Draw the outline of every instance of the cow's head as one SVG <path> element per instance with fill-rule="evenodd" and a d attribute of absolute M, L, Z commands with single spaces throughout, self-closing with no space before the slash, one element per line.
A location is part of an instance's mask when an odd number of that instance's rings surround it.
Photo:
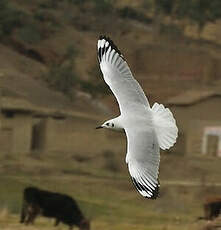
<path fill-rule="evenodd" d="M 90 221 L 86 219 L 83 219 L 80 223 L 79 227 L 80 229 L 81 230 L 90 230 Z"/>

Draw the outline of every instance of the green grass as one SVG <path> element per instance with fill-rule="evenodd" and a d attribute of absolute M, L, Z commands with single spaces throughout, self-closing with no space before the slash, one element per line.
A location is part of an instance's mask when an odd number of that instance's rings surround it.
<path fill-rule="evenodd" d="M 201 205 L 203 197 L 207 194 L 217 194 L 221 192 L 221 187 L 207 186 L 204 185 L 198 186 L 186 184 L 168 185 L 166 180 L 179 182 L 197 180 L 201 171 L 206 170 L 207 173 L 212 175 L 218 172 L 220 159 L 189 158 L 166 156 L 162 156 L 161 167 L 161 194 L 159 199 L 153 201 L 144 199 L 136 192 L 128 176 L 126 166 L 122 166 L 121 170 L 117 172 L 113 172 L 107 169 L 105 157 L 100 156 L 92 160 L 87 160 L 80 163 L 74 160 L 71 156 L 59 154 L 54 155 L 48 154 L 42 155 L 38 160 L 30 157 L 16 158 L 17 157 L 1 159 L 0 193 L 0 210 L 8 209 L 8 215 L 0 215 L 3 222 L 3 230 L 23 229 L 23 225 L 18 224 L 22 198 L 22 191 L 26 186 L 33 185 L 50 190 L 68 194 L 75 198 L 86 216 L 92 220 L 92 229 L 111 229 L 134 229 L 138 230 L 149 229 L 157 230 L 164 229 L 172 230 L 181 229 L 198 229 L 199 223 L 194 222 L 197 217 L 202 215 L 202 209 Z M 38 218 L 33 229 L 49 229 L 53 226 L 53 221 L 46 218 Z M 68 228 L 64 224 L 59 229 Z M 216 179 L 220 178 L 220 175 L 216 175 Z M 183 163 L 183 170 L 180 168 Z M 97 162 L 97 167 L 93 162 Z M 189 175 L 193 175 L 192 179 Z"/>

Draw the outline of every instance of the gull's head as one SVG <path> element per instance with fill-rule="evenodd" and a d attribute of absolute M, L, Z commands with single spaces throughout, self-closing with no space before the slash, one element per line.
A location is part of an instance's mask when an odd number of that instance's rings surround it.
<path fill-rule="evenodd" d="M 111 121 L 111 120 L 107 120 L 109 121 L 105 121 L 101 126 L 96 127 L 96 129 L 104 128 L 111 129 L 115 129 L 115 125 L 114 122 Z"/>
<path fill-rule="evenodd" d="M 96 129 L 104 128 L 113 130 L 120 131 L 123 129 L 119 124 L 116 119 L 112 119 L 107 121 L 106 121 L 100 126 L 96 127 Z"/>

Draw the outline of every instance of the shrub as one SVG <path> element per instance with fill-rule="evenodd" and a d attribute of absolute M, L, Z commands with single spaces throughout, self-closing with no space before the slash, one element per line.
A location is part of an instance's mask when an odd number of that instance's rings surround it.
<path fill-rule="evenodd" d="M 118 10 L 118 15 L 119 13 L 120 17 L 124 18 L 128 18 L 142 22 L 147 23 L 152 23 L 152 19 L 151 19 L 147 17 L 142 13 L 130 7 L 127 6 Z"/>
<path fill-rule="evenodd" d="M 76 82 L 76 76 L 71 65 L 64 66 L 60 65 L 52 65 L 47 75 L 46 76 L 46 81 L 48 82 L 49 86 L 69 96 L 70 96 L 71 90 L 74 85 Z"/>
<path fill-rule="evenodd" d="M 58 6 L 60 0 L 46 0 L 48 1 L 41 2 L 39 5 L 40 8 L 50 9 L 50 8 L 54 9 L 52 8 L 56 9 Z"/>
<path fill-rule="evenodd" d="M 68 96 L 73 96 L 72 91 L 73 87 L 77 86 L 78 80 L 78 79 L 74 70 L 74 60 L 78 54 L 78 52 L 76 48 L 72 45 L 67 48 L 67 49 L 65 54 L 64 54 L 62 62 L 59 64 L 53 64 L 50 68 L 48 73 L 45 77 L 47 82 L 48 82 L 49 86 L 63 93 Z"/>
<path fill-rule="evenodd" d="M 85 0 L 67 0 L 68 3 L 72 4 L 81 5 L 79 4 L 83 4 L 87 1 Z"/>
<path fill-rule="evenodd" d="M 95 11 L 98 13 L 104 14 L 109 13 L 113 10 L 113 0 L 93 0 L 95 8 Z"/>
<path fill-rule="evenodd" d="M 57 22 L 54 16 L 52 16 L 54 15 L 50 13 L 50 11 L 42 9 L 39 9 L 35 11 L 33 15 L 34 20 L 41 22 L 51 22 L 53 24 L 57 24 Z"/>
<path fill-rule="evenodd" d="M 97 65 L 92 68 L 92 69 L 89 73 L 91 77 L 91 80 L 87 81 L 80 81 L 80 85 L 82 90 L 90 94 L 95 98 L 100 96 L 107 95 L 111 93 L 111 91 L 107 85 L 106 85 L 101 76 L 102 76 L 102 73 L 101 73 L 99 68 L 98 65 Z"/>
<path fill-rule="evenodd" d="M 0 37 L 4 36 L 5 35 L 10 35 L 13 30 L 14 29 L 21 26 L 22 24 L 22 22 L 26 16 L 23 12 L 18 10 L 8 3 L 9 2 L 5 0 L 1 0 L 0 3 Z"/>
<path fill-rule="evenodd" d="M 24 42 L 31 43 L 36 43 L 42 40 L 43 39 L 43 35 L 39 28 L 37 24 L 33 22 L 29 22 L 19 29 L 18 34 L 19 38 L 23 40 Z"/>
<path fill-rule="evenodd" d="M 60 21 L 56 19 L 56 18 L 51 11 L 46 9 L 42 9 L 38 8 L 33 14 L 31 20 L 34 25 L 35 23 L 35 29 L 37 29 L 40 33 L 42 38 L 45 38 L 51 35 L 61 27 L 61 25 Z"/>
<path fill-rule="evenodd" d="M 77 48 L 72 44 L 73 45 L 70 45 L 68 46 L 64 55 L 64 60 L 72 61 L 72 63 L 77 56 L 78 56 L 79 52 Z"/>
<path fill-rule="evenodd" d="M 100 96 L 107 95 L 110 93 L 110 89 L 104 84 L 106 83 L 99 83 L 95 84 L 97 83 L 90 81 L 80 81 L 81 89 L 86 92 L 90 94 L 95 98 Z"/>

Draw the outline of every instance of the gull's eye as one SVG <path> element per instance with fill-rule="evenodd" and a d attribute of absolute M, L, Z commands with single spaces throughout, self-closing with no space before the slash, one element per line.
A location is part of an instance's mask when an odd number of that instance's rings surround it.
<path fill-rule="evenodd" d="M 106 123 L 107 126 L 109 126 L 109 123 Z"/>
<path fill-rule="evenodd" d="M 114 127 L 114 124 L 112 122 L 112 127 Z"/>

